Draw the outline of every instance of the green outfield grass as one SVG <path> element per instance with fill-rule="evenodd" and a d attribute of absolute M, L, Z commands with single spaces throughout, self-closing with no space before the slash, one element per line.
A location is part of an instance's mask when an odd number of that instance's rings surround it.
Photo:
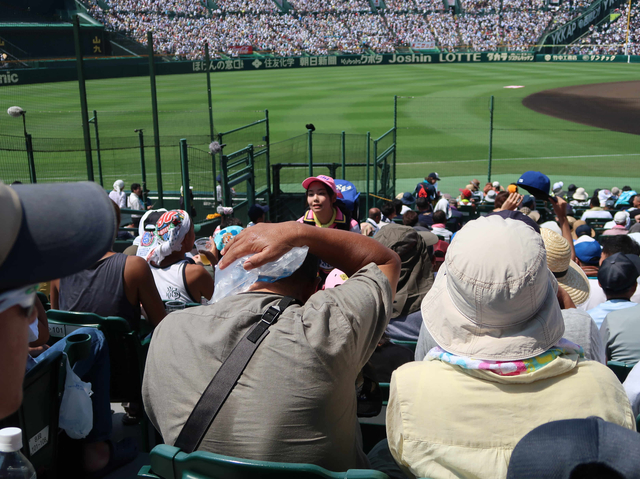
<path fill-rule="evenodd" d="M 399 188 L 406 189 L 432 170 L 442 175 L 441 188 L 454 192 L 472 177 L 486 180 L 489 136 L 489 97 L 495 96 L 492 176 L 504 182 L 513 181 L 523 170 L 538 169 L 564 182 L 579 182 L 588 188 L 640 181 L 640 137 L 601 130 L 541 115 L 521 106 L 521 99 L 534 92 L 562 86 L 636 80 L 640 67 L 634 64 L 558 64 L 484 64 L 402 65 L 219 73 L 212 75 L 216 131 L 227 131 L 265 116 L 259 110 L 269 109 L 271 142 L 277 142 L 305 132 L 305 124 L 313 123 L 318 133 L 367 133 L 377 137 L 394 125 L 394 95 L 408 98 L 399 99 L 397 176 Z M 82 138 L 77 83 L 52 83 L 39 85 L 5 86 L 0 89 L 0 108 L 18 105 L 27 110 L 27 128 L 44 150 L 46 143 L 42 138 Z M 148 77 L 91 81 L 87 84 L 89 109 L 98 111 L 101 141 L 119 137 L 122 144 L 135 145 L 138 140 L 134 128 L 143 128 L 150 144 L 153 135 Z M 209 135 L 205 75 L 162 76 L 157 78 L 161 134 L 175 138 Z M 61 152 L 37 156 L 38 168 L 46 178 L 61 179 L 85 174 L 83 154 Z M 136 149 L 110 151 L 104 154 L 105 183 L 111 184 L 113 176 L 139 175 L 139 153 Z M 23 152 L 0 151 L 3 172 L 10 171 L 15 177 L 27 175 Z M 0 121 L 1 134 L 22 135 L 22 122 L 2 113 Z M 177 163 L 178 147 L 163 147 L 163 163 Z M 152 149 L 147 148 L 149 185 L 154 174 Z M 179 176 L 179 168 L 163 168 L 163 174 Z M 522 89 L 503 89 L 509 85 L 523 85 Z M 284 163 L 289 158 L 273 158 Z"/>

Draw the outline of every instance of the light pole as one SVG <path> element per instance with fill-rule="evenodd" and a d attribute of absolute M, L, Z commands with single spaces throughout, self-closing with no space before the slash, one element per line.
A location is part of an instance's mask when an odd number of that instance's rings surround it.
<path fill-rule="evenodd" d="M 29 171 L 30 179 L 31 183 L 36 183 L 36 176 L 34 159 L 33 152 L 32 139 L 31 134 L 28 134 L 26 128 L 26 111 L 18 106 L 13 106 L 8 108 L 7 112 L 10 116 L 15 118 L 22 117 L 23 121 L 23 130 L 28 158 Z"/>

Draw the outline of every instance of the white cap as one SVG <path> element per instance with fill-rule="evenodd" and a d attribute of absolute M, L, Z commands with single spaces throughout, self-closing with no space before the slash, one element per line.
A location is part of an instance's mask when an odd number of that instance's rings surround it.
<path fill-rule="evenodd" d="M 561 181 L 553 184 L 553 188 L 551 189 L 555 192 L 556 191 L 560 191 L 561 189 L 564 185 L 562 181 Z"/>
<path fill-rule="evenodd" d="M 501 184 L 497 181 L 494 181 L 492 184 L 493 187 L 496 188 L 494 187 L 499 187 L 500 185 Z"/>
<path fill-rule="evenodd" d="M 22 432 L 20 428 L 12 427 L 7 428 L 0 429 L 0 452 L 15 452 L 19 451 L 22 447 Z"/>
<path fill-rule="evenodd" d="M 614 222 L 620 225 L 626 225 L 629 219 L 629 213 L 625 211 L 618 211 L 614 216 Z"/>

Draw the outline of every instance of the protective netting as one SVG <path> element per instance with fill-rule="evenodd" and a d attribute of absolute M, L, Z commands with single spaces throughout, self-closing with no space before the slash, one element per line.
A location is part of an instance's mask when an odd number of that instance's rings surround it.
<path fill-rule="evenodd" d="M 611 124 L 599 128 L 578 122 L 596 124 L 593 119 L 578 116 L 571 121 L 535 111 L 525 106 L 521 99 L 495 97 L 493 101 L 493 134 L 491 140 L 491 97 L 397 97 L 397 166 L 398 178 L 418 178 L 436 170 L 443 181 L 457 179 L 456 186 L 463 187 L 472 177 L 487 178 L 491 146 L 491 178 L 504 183 L 514 182 L 526 170 L 538 170 L 546 174 L 554 181 L 562 180 L 566 185 L 573 183 L 590 191 L 597 188 L 638 184 L 640 180 L 640 138 L 638 134 L 625 133 L 611 129 L 629 130 L 628 126 Z M 621 104 L 627 117 L 640 119 L 640 99 L 610 99 Z M 584 103 L 594 100 L 586 97 Z"/>

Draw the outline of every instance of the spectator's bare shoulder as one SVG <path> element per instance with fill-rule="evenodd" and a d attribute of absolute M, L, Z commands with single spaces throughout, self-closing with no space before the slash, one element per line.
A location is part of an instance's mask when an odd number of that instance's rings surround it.
<path fill-rule="evenodd" d="M 199 299 L 201 295 L 210 300 L 213 294 L 214 282 L 212 277 L 202 265 L 194 264 L 187 264 L 185 268 L 185 275 L 186 285 L 194 299 Z"/>
<path fill-rule="evenodd" d="M 150 273 L 150 268 L 147 262 L 143 258 L 136 256 L 129 256 L 126 261 L 124 274 L 132 277 L 139 277 L 148 273 Z"/>

